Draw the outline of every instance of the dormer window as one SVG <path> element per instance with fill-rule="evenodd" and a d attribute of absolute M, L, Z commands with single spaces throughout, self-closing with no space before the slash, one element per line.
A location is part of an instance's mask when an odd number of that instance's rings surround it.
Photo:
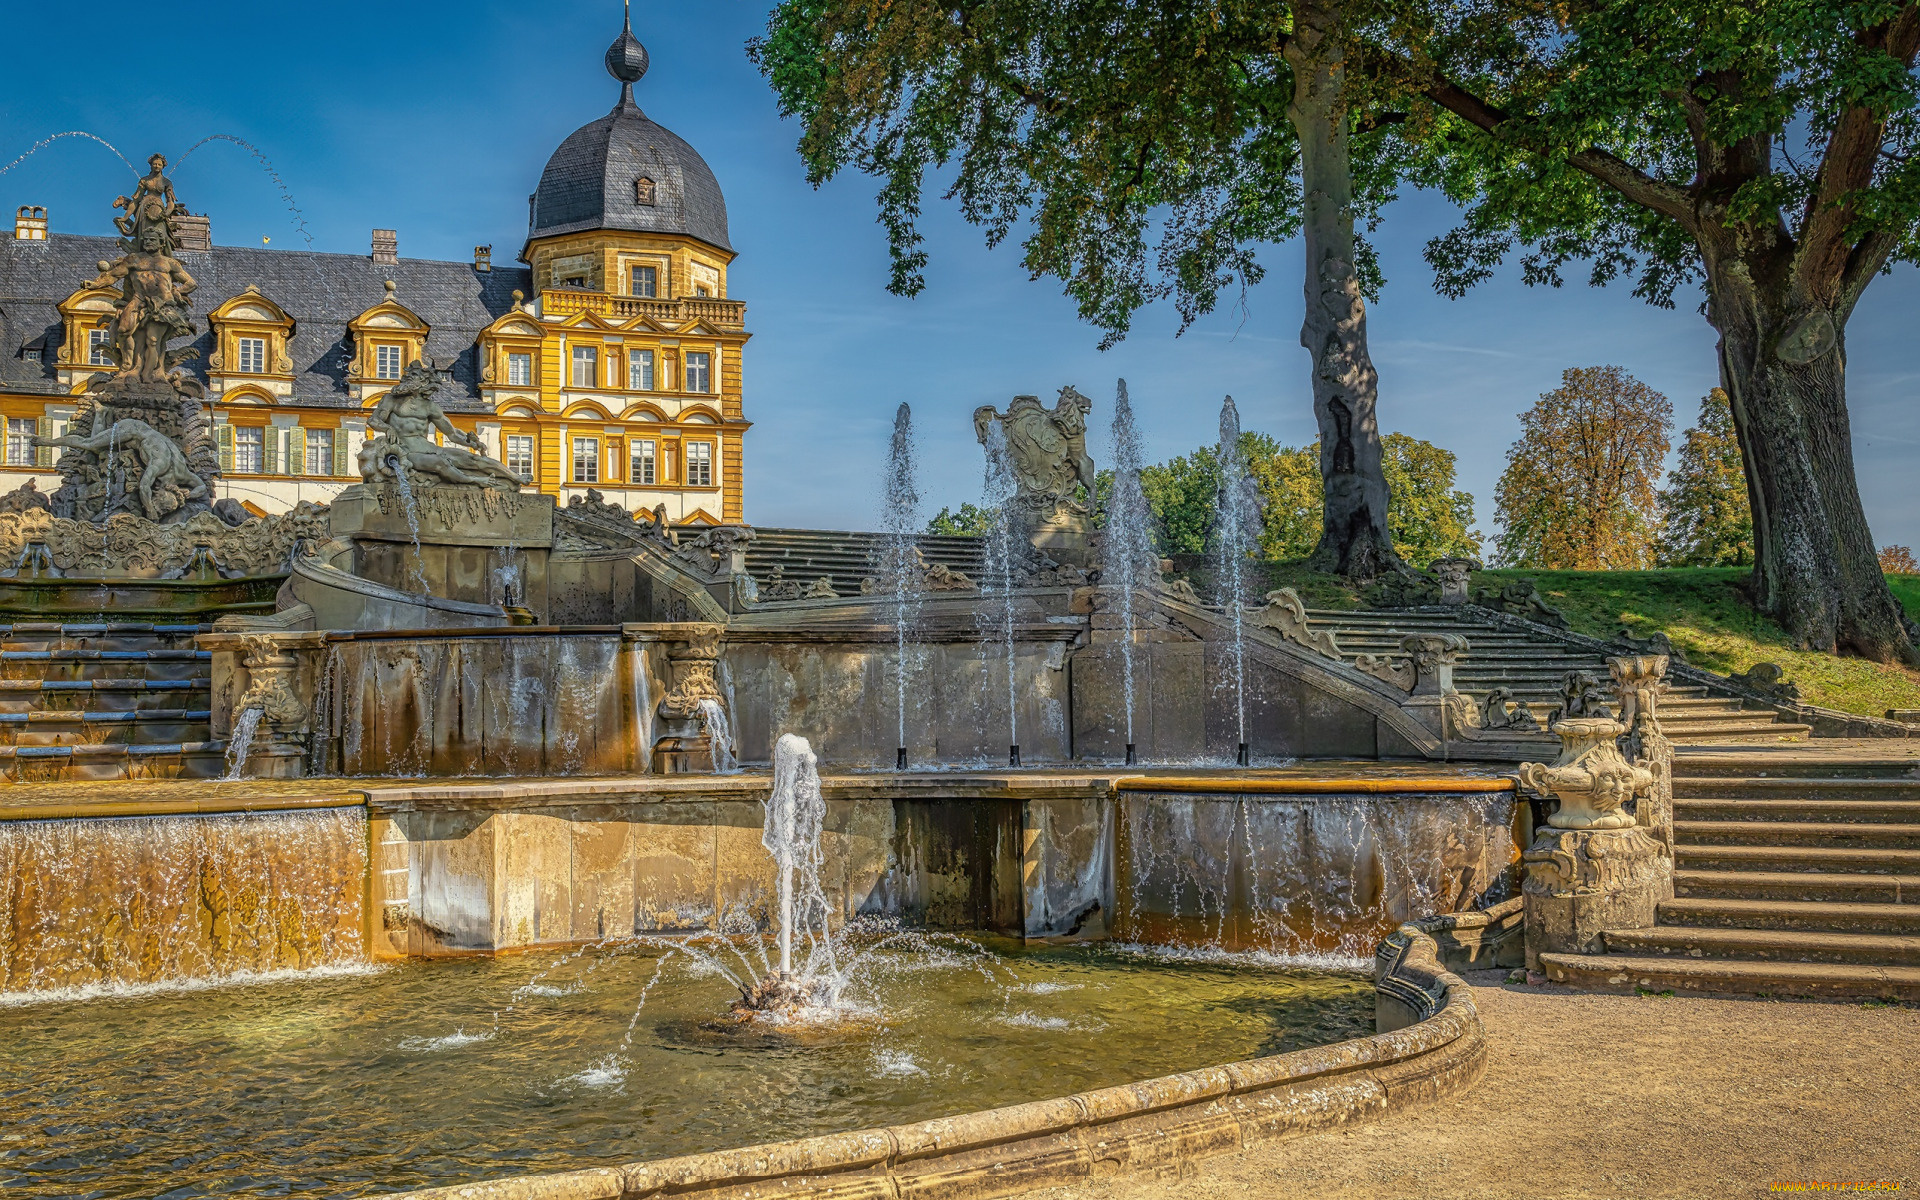
<path fill-rule="evenodd" d="M 28 362 L 37 363 L 42 361 L 42 348 L 37 345 L 33 345 L 24 348 L 22 352 L 23 359 Z"/>
<path fill-rule="evenodd" d="M 377 345 L 375 349 L 376 365 L 375 377 L 384 380 L 397 380 L 402 377 L 403 367 L 403 348 L 395 345 Z"/>
<path fill-rule="evenodd" d="M 643 176 L 636 179 L 634 185 L 636 205 L 651 207 L 656 204 L 656 183 L 650 178 Z"/>
<path fill-rule="evenodd" d="M 88 364 L 93 365 L 108 366 L 113 365 L 109 351 L 111 342 L 111 331 L 104 329 L 92 329 L 88 331 L 89 351 Z"/>
<path fill-rule="evenodd" d="M 238 370 L 242 373 L 261 374 L 266 372 L 266 340 L 262 338 L 243 337 L 237 339 L 238 359 Z"/>

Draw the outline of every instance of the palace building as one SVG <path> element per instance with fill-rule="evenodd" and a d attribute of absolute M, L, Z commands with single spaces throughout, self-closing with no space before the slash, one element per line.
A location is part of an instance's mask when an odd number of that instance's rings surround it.
<path fill-rule="evenodd" d="M 458 427 L 477 434 L 489 452 L 563 504 L 593 488 L 633 512 L 665 504 L 668 518 L 683 525 L 740 522 L 742 513 L 744 309 L 726 290 L 732 260 L 724 198 L 710 167 L 690 145 L 645 115 L 632 97 L 649 57 L 628 27 L 605 56 L 621 92 L 613 111 L 573 132 L 551 156 L 532 195 L 521 267 L 493 266 L 489 247 L 478 247 L 471 263 L 402 259 L 395 231 L 375 229 L 366 256 L 214 245 L 208 216 L 175 218 L 176 255 L 195 279 L 196 356 L 182 365 L 206 387 L 221 455 L 219 490 L 258 514 L 282 511 L 301 501 L 324 503 L 359 477 L 357 454 L 368 437 L 366 415 L 412 362 L 425 358 L 444 375 L 438 399 Z M 115 238 L 52 234 L 44 207 L 19 207 L 11 240 L 0 234 L 0 416 L 6 421 L 0 492 L 33 480 L 42 492 L 55 490 L 54 450 L 33 446 L 33 436 L 61 436 L 92 376 L 112 369 L 106 325 L 117 293 L 80 288 L 121 250 Z"/>

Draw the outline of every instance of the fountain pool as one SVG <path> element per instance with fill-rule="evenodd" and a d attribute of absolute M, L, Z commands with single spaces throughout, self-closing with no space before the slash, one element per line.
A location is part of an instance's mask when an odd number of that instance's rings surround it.
<path fill-rule="evenodd" d="M 735 995 L 725 979 L 656 944 L 615 943 L 561 957 L 532 955 L 400 965 L 282 982 L 73 1003 L 49 1002 L 0 1008 L 10 1117 L 0 1149 L 5 1174 L 24 1194 L 108 1197 L 232 1195 L 351 1196 L 657 1157 L 961 1113 L 1370 1034 L 1374 990 L 1365 976 L 1261 969 L 1243 962 L 1169 962 L 1091 946 L 1040 948 L 984 937 L 931 952 L 879 952 L 847 997 L 871 1015 L 827 1026 L 713 1023 Z"/>

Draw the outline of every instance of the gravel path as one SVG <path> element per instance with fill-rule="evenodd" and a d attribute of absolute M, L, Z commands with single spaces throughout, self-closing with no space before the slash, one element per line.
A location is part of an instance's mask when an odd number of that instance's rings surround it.
<path fill-rule="evenodd" d="M 1772 1182 L 1887 1180 L 1920 1192 L 1920 1008 L 1757 1000 L 1594 995 L 1503 984 L 1504 971 L 1469 975 L 1490 1036 L 1488 1073 L 1467 1095 L 1426 1110 L 1201 1161 L 1176 1177 L 1111 1180 L 1034 1193 L 1058 1200 L 1301 1196 L 1334 1200 L 1689 1198 L 1781 1195 Z"/>

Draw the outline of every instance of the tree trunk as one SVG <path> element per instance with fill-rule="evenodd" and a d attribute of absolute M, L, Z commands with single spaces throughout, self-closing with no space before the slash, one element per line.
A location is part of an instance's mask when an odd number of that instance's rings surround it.
<path fill-rule="evenodd" d="M 1284 51 L 1295 81 L 1288 113 L 1300 143 L 1303 185 L 1303 228 L 1306 254 L 1304 322 L 1300 341 L 1312 356 L 1315 411 L 1319 428 L 1324 507 L 1322 539 L 1309 561 L 1313 567 L 1364 581 L 1403 567 L 1393 549 L 1388 523 L 1389 494 L 1382 467 L 1382 444 L 1376 421 L 1377 375 L 1367 349 L 1365 308 L 1355 267 L 1351 169 L 1347 112 L 1341 93 L 1345 63 L 1338 8 L 1311 1 L 1295 5 L 1295 27 Z"/>
<path fill-rule="evenodd" d="M 1879 662 L 1916 661 L 1902 610 L 1886 584 L 1858 492 L 1845 394 L 1844 316 L 1791 294 L 1791 272 L 1711 250 L 1705 255 L 1710 287 L 1709 317 L 1720 334 L 1719 358 L 1746 467 L 1755 538 L 1754 600 L 1757 607 L 1778 621 L 1802 648 L 1856 654 Z"/>

